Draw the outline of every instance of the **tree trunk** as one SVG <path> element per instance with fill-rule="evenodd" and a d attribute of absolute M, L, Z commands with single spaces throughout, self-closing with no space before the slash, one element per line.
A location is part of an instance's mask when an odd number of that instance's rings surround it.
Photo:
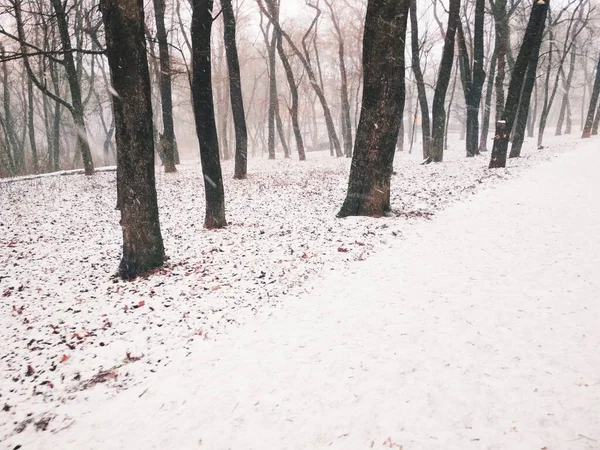
<path fill-rule="evenodd" d="M 30 147 L 32 158 L 33 167 L 35 173 L 39 173 L 39 164 L 37 148 L 35 135 L 34 116 L 34 103 L 33 82 L 29 76 L 27 82 L 28 104 L 28 127 Z"/>
<path fill-rule="evenodd" d="M 369 0 L 367 9 L 363 42 L 363 63 L 364 83 L 361 116 L 357 131 L 346 198 L 337 217 L 356 216 L 381 216 L 390 210 L 390 187 L 396 143 L 404 109 L 405 91 L 405 75 L 404 56 L 409 0 Z"/>
<path fill-rule="evenodd" d="M 501 120 L 497 121 L 495 139 L 489 167 L 494 168 L 505 167 L 506 163 L 509 141 L 515 120 L 526 74 L 529 64 L 537 64 L 540 46 L 550 1 L 535 2 L 532 7 L 531 13 L 520 50 L 516 60 L 510 83 L 506 102 Z"/>
<path fill-rule="evenodd" d="M 497 55 L 494 52 L 490 65 L 488 79 L 488 84 L 486 90 L 484 112 L 480 137 L 479 150 L 481 152 L 487 152 L 487 145 L 491 113 L 491 104 L 493 92 L 495 72 L 496 72 Z"/>
<path fill-rule="evenodd" d="M 348 91 L 347 71 L 345 61 L 345 49 L 343 37 L 339 22 L 333 8 L 330 0 L 326 0 L 327 7 L 329 7 L 334 27 L 338 40 L 338 54 L 340 74 L 340 99 L 341 113 L 342 135 L 344 143 L 344 153 L 346 157 L 351 158 L 352 156 L 352 131 L 350 113 L 350 107 Z"/>
<path fill-rule="evenodd" d="M 268 47 L 269 77 L 269 98 L 268 121 L 268 151 L 269 159 L 276 159 L 275 144 L 275 116 L 277 97 L 276 72 L 276 61 L 275 57 L 276 53 L 277 37 L 275 30 L 273 26 L 272 35 Z"/>
<path fill-rule="evenodd" d="M 231 0 L 221 0 L 224 24 L 224 42 L 226 53 L 229 77 L 230 98 L 234 123 L 236 144 L 235 155 L 235 160 L 234 179 L 245 179 L 247 175 L 247 146 L 248 142 L 247 129 L 241 83 L 241 79 L 239 61 L 236 42 L 236 22 L 232 5 Z"/>
<path fill-rule="evenodd" d="M 484 30 L 485 8 L 485 0 L 476 0 L 474 35 L 473 44 L 474 48 L 472 70 L 462 23 L 459 19 L 458 24 L 458 38 L 461 76 L 466 107 L 466 153 L 467 157 L 473 157 L 479 153 L 479 109 L 481 100 L 483 85 L 485 81 L 484 60 Z"/>
<path fill-rule="evenodd" d="M 299 103 L 298 88 L 296 84 L 292 69 L 286 54 L 285 54 L 283 46 L 283 41 L 280 39 L 277 44 L 277 48 L 279 56 L 285 71 L 292 99 L 291 106 L 289 110 L 291 118 L 294 135 L 296 143 L 299 160 L 304 161 L 306 157 L 303 139 L 300 128 L 298 115 L 299 111 Z"/>
<path fill-rule="evenodd" d="M 592 135 L 598 135 L 598 133 L 600 122 L 600 104 L 599 102 L 598 106 L 592 127 Z"/>
<path fill-rule="evenodd" d="M 505 99 L 504 90 L 504 82 L 506 75 L 506 56 L 509 46 L 508 25 L 508 21 L 506 8 L 507 4 L 507 0 L 496 0 L 492 7 L 495 23 L 496 36 L 495 47 L 495 52 L 497 59 L 497 70 L 495 83 L 496 91 L 496 105 L 495 112 L 496 122 L 501 120 L 503 113 Z"/>
<path fill-rule="evenodd" d="M 219 154 L 219 147 L 215 119 L 212 86 L 211 51 L 211 37 L 213 0 L 192 0 L 192 23 L 191 28 L 193 79 L 192 84 L 193 106 L 197 132 L 200 148 L 201 162 L 204 178 L 206 202 L 205 227 L 210 229 L 226 227 L 224 191 Z"/>
<path fill-rule="evenodd" d="M 163 128 L 162 139 L 160 139 L 161 150 L 163 157 L 164 169 L 166 173 L 172 173 L 177 171 L 176 166 L 176 150 L 174 129 L 172 92 L 170 59 L 166 27 L 165 26 L 165 0 L 153 0 L 157 32 L 156 37 L 158 42 L 159 50 L 160 76 L 159 75 L 162 111 Z"/>
<path fill-rule="evenodd" d="M 417 0 L 410 0 L 411 39 L 412 67 L 416 82 L 418 97 L 421 113 L 421 122 L 423 146 L 423 159 L 426 160 L 429 156 L 429 149 L 431 136 L 429 110 L 424 78 L 420 64 L 420 52 L 418 31 Z"/>
<path fill-rule="evenodd" d="M 72 114 L 76 132 L 77 146 L 82 158 L 86 175 L 94 175 L 94 167 L 90 148 L 88 138 L 81 92 L 81 87 L 74 60 L 66 14 L 62 0 L 51 0 L 56 15 L 56 19 L 63 50 L 63 63 L 67 74 L 67 78 L 71 94 Z"/>
<path fill-rule="evenodd" d="M 531 96 L 536 80 L 537 65 L 541 43 L 543 36 L 543 28 L 540 32 L 539 40 L 532 52 L 526 73 L 516 117 L 516 122 L 514 126 L 514 132 L 512 138 L 512 144 L 509 157 L 514 158 L 520 157 L 528 122 L 528 117 L 530 114 L 530 106 Z"/>
<path fill-rule="evenodd" d="M 330 141 L 332 142 L 335 149 L 336 156 L 340 157 L 344 156 L 335 128 L 330 109 L 323 91 L 318 82 L 312 66 L 306 56 L 301 52 L 287 33 L 282 30 L 277 16 L 273 15 L 273 0 L 267 0 L 270 11 L 266 10 L 261 0 L 258 0 L 259 7 L 263 13 L 267 15 L 277 30 L 286 40 L 293 51 L 300 60 L 308 76 L 310 84 L 319 100 L 322 107 Z"/>
<path fill-rule="evenodd" d="M 143 0 L 101 0 L 101 9 L 105 27 L 107 55 L 111 72 L 112 86 L 117 93 L 113 100 L 117 147 L 117 179 L 120 195 L 121 224 L 123 232 L 123 255 L 119 269 L 120 276 L 125 279 L 132 279 L 162 265 L 166 258 L 161 234 L 155 184 L 154 151 L 150 80 L 145 45 Z"/>
<path fill-rule="evenodd" d="M 432 162 L 442 162 L 443 158 L 445 127 L 446 114 L 445 107 L 446 94 L 450 81 L 453 63 L 456 31 L 458 24 L 460 9 L 460 0 L 450 0 L 448 25 L 446 33 L 442 57 L 440 64 L 438 79 L 433 100 L 432 113 L 432 135 L 430 151 L 429 155 Z"/>
<path fill-rule="evenodd" d="M 600 93 L 600 54 L 599 56 L 596 71 L 594 84 L 590 100 L 587 117 L 585 123 L 582 136 L 584 138 L 588 138 L 592 135 L 592 131 L 594 123 L 596 110 Z"/>

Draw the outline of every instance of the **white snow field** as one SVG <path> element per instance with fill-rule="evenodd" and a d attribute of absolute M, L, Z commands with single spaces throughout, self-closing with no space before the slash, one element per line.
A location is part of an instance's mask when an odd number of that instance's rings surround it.
<path fill-rule="evenodd" d="M 488 157 L 465 159 L 462 151 L 450 152 L 446 164 L 418 166 L 418 156 L 399 155 L 392 197 L 399 216 L 381 219 L 334 219 L 345 190 L 348 162 L 321 158 L 304 165 L 294 161 L 256 162 L 249 182 L 227 181 L 230 229 L 217 232 L 202 231 L 202 189 L 196 166 L 159 180 L 162 225 L 171 266 L 145 279 L 128 284 L 109 279 L 118 264 L 120 235 L 114 205 L 113 174 L 48 178 L 0 184 L 0 315 L 0 371 L 0 438 L 9 449 L 238 449 L 387 448 L 409 450 L 446 449 L 600 449 L 600 203 L 596 197 L 600 191 L 600 140 L 555 140 L 544 151 L 529 150 L 506 170 L 487 171 Z M 479 183 L 493 187 L 472 195 Z"/>

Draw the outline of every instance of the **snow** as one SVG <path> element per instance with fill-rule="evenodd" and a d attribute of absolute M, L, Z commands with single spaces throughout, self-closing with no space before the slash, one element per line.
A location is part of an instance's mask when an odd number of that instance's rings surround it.
<path fill-rule="evenodd" d="M 382 219 L 334 219 L 345 192 L 349 161 L 309 154 L 310 161 L 251 161 L 248 181 L 225 180 L 230 228 L 219 232 L 202 230 L 203 181 L 197 165 L 184 166 L 178 174 L 157 175 L 161 220 L 170 266 L 146 279 L 127 284 L 111 278 L 119 259 L 120 232 L 115 207 L 114 172 L 94 176 L 48 177 L 0 185 L 0 221 L 1 351 L 0 401 L 10 409 L 0 414 L 0 434 L 12 448 L 171 448 L 336 448 L 585 449 L 600 448 L 600 314 L 598 276 L 600 240 L 596 231 L 600 205 L 594 197 L 597 190 L 598 140 L 583 141 L 556 139 L 542 152 L 527 148 L 525 157 L 496 172 L 485 169 L 489 157 L 464 159 L 462 145 L 441 164 L 421 166 L 419 155 L 399 154 L 391 197 L 397 217 Z M 481 192 L 479 184 L 495 187 Z"/>

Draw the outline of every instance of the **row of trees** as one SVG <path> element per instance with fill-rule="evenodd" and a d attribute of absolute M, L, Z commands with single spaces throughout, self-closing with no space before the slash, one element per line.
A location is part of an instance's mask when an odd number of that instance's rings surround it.
<path fill-rule="evenodd" d="M 362 91 L 361 35 L 364 25 L 366 1 L 312 0 L 294 11 L 301 19 L 292 20 L 284 2 L 281 24 L 278 0 L 235 0 L 216 3 L 211 46 L 217 130 L 221 160 L 237 156 L 235 178 L 243 178 L 244 155 L 266 152 L 273 159 L 278 151 L 304 159 L 308 150 L 330 148 L 333 155 L 351 156 L 359 116 Z M 0 0 L 0 34 L 3 93 L 0 176 L 84 166 L 90 174 L 95 164 L 114 163 L 114 124 L 103 44 L 103 25 L 94 0 L 71 0 L 56 2 L 37 0 Z M 465 0 L 449 3 L 445 0 L 429 0 L 410 7 L 405 118 L 398 147 L 408 138 L 412 151 L 419 131 L 424 159 L 442 161 L 449 129 L 461 128 L 468 157 L 488 149 L 490 124 L 501 111 L 529 12 L 529 0 Z M 589 100 L 597 53 L 590 45 L 596 35 L 596 16 L 592 1 L 557 0 L 544 33 L 540 57 L 546 75 L 533 78 L 531 103 L 524 134 L 534 135 L 534 123 L 539 123 L 540 146 L 549 120 L 556 119 L 557 134 L 570 133 L 573 122 L 582 125 L 586 118 L 570 105 Z M 196 136 L 188 134 L 194 119 L 191 98 L 191 2 L 187 0 L 154 0 L 145 2 L 145 31 L 150 65 L 156 148 L 166 171 L 173 171 L 179 159 L 178 149 L 189 156 Z M 237 63 L 244 75 L 236 81 L 228 67 L 236 61 L 226 49 L 239 48 Z M 442 46 L 454 36 L 452 53 L 441 54 Z M 70 49 L 74 58 L 62 57 L 64 48 Z M 59 29 L 66 27 L 68 33 L 63 42 Z M 458 13 L 461 20 L 452 21 L 449 12 Z M 232 46 L 232 30 L 238 37 Z"/>
<path fill-rule="evenodd" d="M 543 98 L 538 133 L 540 147 L 553 102 L 560 90 L 563 94 L 559 121 L 572 122 L 570 92 L 576 80 L 575 62 L 590 59 L 583 51 L 595 10 L 591 0 L 567 0 L 550 9 L 550 0 L 449 0 L 445 23 L 439 17 L 440 0 L 432 0 L 432 9 L 419 13 L 416 0 L 368 0 L 364 16 L 346 1 L 322 0 L 329 14 L 337 49 L 337 64 L 323 65 L 317 43 L 318 29 L 323 10 L 317 1 L 307 3 L 307 10 L 314 11 L 307 29 L 299 38 L 282 19 L 279 0 L 256 0 L 260 23 L 248 25 L 263 37 L 268 78 L 267 143 L 268 158 L 275 158 L 276 136 L 287 157 L 291 155 L 281 110 L 281 87 L 277 82 L 279 62 L 287 82 L 289 122 L 300 160 L 306 157 L 300 110 L 301 98 L 312 98 L 312 108 L 320 107 L 332 155 L 352 157 L 348 192 L 338 216 L 360 215 L 381 216 L 390 210 L 390 188 L 394 155 L 404 134 L 407 77 L 418 106 L 408 108 L 411 148 L 419 111 L 424 162 L 443 162 L 453 96 L 462 90 L 466 156 L 471 157 L 485 151 L 494 95 L 496 124 L 490 167 L 504 167 L 507 156 L 518 157 L 525 133 L 537 111 L 537 97 Z M 154 155 L 155 146 L 167 172 L 175 172 L 178 157 L 173 116 L 173 75 L 178 71 L 187 79 L 205 183 L 206 203 L 205 227 L 218 229 L 227 225 L 221 164 L 223 141 L 227 139 L 227 127 L 219 132 L 219 118 L 224 115 L 223 103 L 230 105 L 235 139 L 235 178 L 244 179 L 247 173 L 249 108 L 244 93 L 236 30 L 241 12 L 228 0 L 222 0 L 218 10 L 211 0 L 189 0 L 189 27 L 180 1 L 170 2 L 170 20 L 164 0 L 153 0 L 155 34 L 149 33 L 143 0 L 101 0 L 98 10 L 91 0 L 52 0 L 50 6 L 42 0 L 1 0 L 8 2 L 6 12 L 13 20 L 14 30 L 0 29 L 8 45 L 2 48 L 4 112 L 0 117 L 4 136 L 0 143 L 1 164 L 13 171 L 24 164 L 24 136 L 19 151 L 17 132 L 23 137 L 28 129 L 33 169 L 40 169 L 35 136 L 36 88 L 43 101 L 37 107 L 52 149 L 47 152 L 54 162 L 60 147 L 60 127 L 63 108 L 70 113 L 79 158 L 88 176 L 95 172 L 88 137 L 85 107 L 93 99 L 102 104 L 97 84 L 104 83 L 112 113 L 108 121 L 100 110 L 106 150 L 115 138 L 116 146 L 118 204 L 122 217 L 124 247 L 120 275 L 128 279 L 162 264 L 164 257 L 155 190 Z M 229 80 L 227 102 L 214 86 L 215 34 L 211 31 L 222 15 L 221 36 Z M 20 123 L 12 118 L 8 65 L 21 64 L 27 81 L 23 84 L 23 119 Z M 341 2 L 365 22 L 361 47 L 358 36 L 346 37 L 339 12 Z M 600 66 L 596 72 L 584 135 L 590 135 L 597 128 Z M 362 48 L 359 81 L 352 90 L 347 68 L 348 48 Z M 338 111 L 336 120 L 324 80 L 327 70 L 335 75 Z M 440 32 L 440 45 L 427 33 L 419 35 L 419 23 L 426 23 L 431 15 Z M 159 93 L 162 131 L 158 133 L 157 115 L 153 113 L 153 83 Z M 440 46 L 441 60 L 431 82 L 427 62 Z M 404 59 L 410 20 L 410 64 Z M 175 24 L 185 45 L 175 45 Z M 516 58 L 510 36 L 519 34 Z M 544 76 L 538 76 L 540 60 L 545 67 Z M 303 83 L 311 89 L 308 93 L 299 89 Z M 357 105 L 351 110 L 351 91 Z M 352 135 L 354 111 L 356 135 Z M 104 70 L 104 57 L 110 70 Z"/>

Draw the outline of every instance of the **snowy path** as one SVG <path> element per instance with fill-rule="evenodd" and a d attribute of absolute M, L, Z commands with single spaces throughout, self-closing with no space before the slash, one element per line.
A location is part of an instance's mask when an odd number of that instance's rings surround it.
<path fill-rule="evenodd" d="M 24 450 L 36 448 L 84 449 L 228 449 L 389 448 L 410 450 L 443 449 L 600 449 L 600 203 L 597 198 L 600 189 L 598 139 L 570 153 L 438 214 L 433 221 L 415 226 L 392 248 L 318 282 L 313 293 L 290 301 L 267 316 L 260 316 L 217 341 L 201 341 L 188 358 L 172 364 L 152 379 L 109 400 L 98 402 L 92 389 L 89 401 L 63 406 L 77 421 L 57 434 L 27 432 L 10 438 L 10 445 L 22 444 Z"/>

